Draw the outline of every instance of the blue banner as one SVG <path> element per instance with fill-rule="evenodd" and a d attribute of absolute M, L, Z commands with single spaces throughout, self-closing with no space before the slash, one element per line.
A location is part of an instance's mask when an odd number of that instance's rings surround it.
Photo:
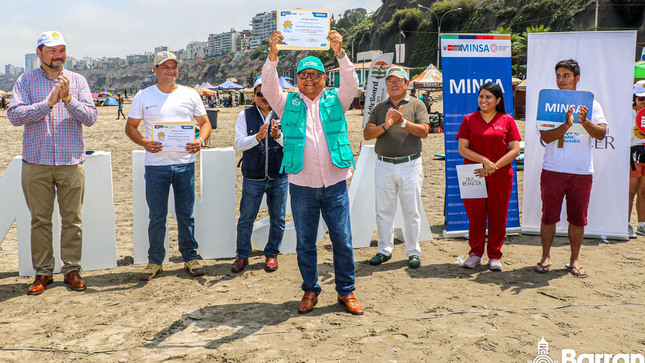
<path fill-rule="evenodd" d="M 479 87 L 488 82 L 497 83 L 503 90 L 506 110 L 512 116 L 513 112 L 512 67 L 511 69 L 510 35 L 457 35 L 451 34 L 441 36 L 443 75 L 444 127 L 445 149 L 446 205 L 446 230 L 444 234 L 450 235 L 465 234 L 468 230 L 468 219 L 459 192 L 456 169 L 457 165 L 463 164 L 464 158 L 459 155 L 457 133 L 465 116 L 477 110 Z M 515 161 L 512 165 L 514 171 L 513 186 L 507 221 L 507 228 L 520 227 Z"/>

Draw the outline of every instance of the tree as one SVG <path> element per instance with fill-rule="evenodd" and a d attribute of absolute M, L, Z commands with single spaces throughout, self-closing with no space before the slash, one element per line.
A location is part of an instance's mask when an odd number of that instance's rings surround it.
<path fill-rule="evenodd" d="M 342 29 L 347 30 L 359 24 L 367 17 L 367 13 L 366 9 L 362 8 L 355 8 L 351 9 L 345 11 L 342 17 L 338 18 L 340 19 L 336 21 L 336 26 L 338 30 Z"/>

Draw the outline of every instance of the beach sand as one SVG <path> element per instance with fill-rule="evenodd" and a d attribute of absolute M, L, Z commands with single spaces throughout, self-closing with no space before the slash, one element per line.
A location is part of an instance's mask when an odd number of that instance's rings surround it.
<path fill-rule="evenodd" d="M 28 297 L 25 293 L 33 277 L 18 277 L 15 224 L 0 245 L 0 362 L 86 361 L 91 362 L 193 361 L 248 362 L 527 362 L 537 357 L 537 343 L 543 336 L 550 344 L 550 358 L 561 361 L 561 349 L 575 349 L 577 353 L 641 353 L 645 350 L 644 237 L 607 244 L 595 239 L 584 240 L 581 260 L 589 275 L 585 280 L 573 277 L 563 268 L 569 257 L 568 239 L 557 237 L 552 250 L 552 271 L 544 276 L 533 271 L 541 253 L 539 236 L 508 235 L 503 251 L 503 272 L 490 272 L 485 265 L 469 271 L 457 265 L 458 256 L 466 257 L 469 249 L 466 239 L 443 239 L 444 161 L 433 156 L 444 151 L 443 134 L 430 134 L 424 142 L 423 160 L 425 176 L 422 199 L 435 240 L 422 243 L 422 266 L 415 270 L 408 269 L 404 245 L 397 243 L 391 260 L 377 268 L 366 263 L 377 251 L 375 240 L 370 248 L 356 249 L 356 296 L 366 310 L 363 316 L 351 316 L 336 302 L 331 247 L 328 235 L 319 244 L 319 274 L 323 292 L 314 311 L 300 316 L 296 309 L 303 292 L 295 254 L 279 256 L 280 269 L 273 273 L 264 272 L 262 252 L 254 251 L 247 269 L 241 274 L 230 273 L 231 259 L 203 260 L 208 275 L 194 279 L 185 274 L 177 246 L 176 229 L 171 217 L 170 260 L 161 276 L 145 284 L 137 278 L 144 265 L 132 265 L 132 211 L 131 150 L 141 149 L 124 135 L 124 120 L 115 120 L 117 107 L 101 107 L 96 125 L 85 129 L 86 149 L 112 152 L 118 268 L 83 272 L 89 286 L 85 292 L 69 291 L 60 274 L 42 295 Z M 12 158 L 21 153 L 22 127 L 12 127 L 6 118 L 0 118 L 0 170 L 4 171 Z M 233 146 L 235 117 L 242 108 L 220 109 L 218 126 L 212 137 L 214 147 Z M 361 138 L 361 111 L 348 111 L 352 147 L 357 155 Z M 241 173 L 237 170 L 237 202 L 241 192 Z M 517 122 L 523 132 L 524 122 Z"/>

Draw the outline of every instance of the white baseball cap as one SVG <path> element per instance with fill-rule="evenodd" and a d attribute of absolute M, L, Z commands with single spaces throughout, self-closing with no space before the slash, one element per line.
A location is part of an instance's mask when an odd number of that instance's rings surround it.
<path fill-rule="evenodd" d="M 253 88 L 254 89 L 262 84 L 262 79 L 261 77 L 257 77 L 254 81 Z"/>
<path fill-rule="evenodd" d="M 156 54 L 154 60 L 154 65 L 155 67 L 169 60 L 174 60 L 177 64 L 177 65 L 181 63 L 181 62 L 176 56 L 176 55 L 171 52 L 167 51 L 161 51 Z"/>
<path fill-rule="evenodd" d="M 645 95 L 645 80 L 641 80 L 634 84 L 633 93 L 635 96 L 640 97 L 644 97 Z"/>
<path fill-rule="evenodd" d="M 37 41 L 37 47 L 40 47 L 42 45 L 50 47 L 53 47 L 61 45 L 67 45 L 62 34 L 56 31 L 44 31 L 39 37 Z"/>

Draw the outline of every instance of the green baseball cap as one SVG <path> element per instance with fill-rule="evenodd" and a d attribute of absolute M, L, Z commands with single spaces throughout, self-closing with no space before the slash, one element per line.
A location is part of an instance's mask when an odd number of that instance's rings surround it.
<path fill-rule="evenodd" d="M 308 56 L 300 61 L 297 70 L 297 74 L 301 73 L 304 70 L 308 69 L 312 69 L 325 73 L 325 70 L 321 61 L 319 58 L 312 56 Z"/>

